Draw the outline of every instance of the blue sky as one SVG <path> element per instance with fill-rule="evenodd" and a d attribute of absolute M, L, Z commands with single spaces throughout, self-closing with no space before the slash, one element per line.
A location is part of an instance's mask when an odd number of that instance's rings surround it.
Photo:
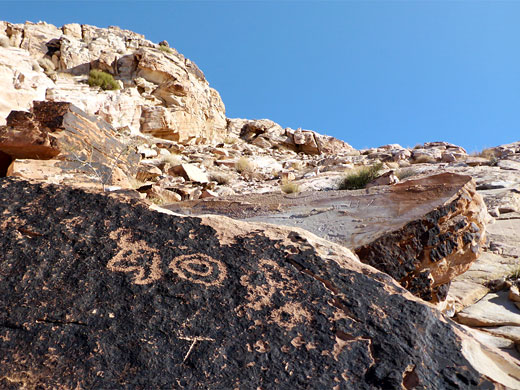
<path fill-rule="evenodd" d="M 357 148 L 372 147 L 392 143 L 410 146 L 429 141 L 447 141 L 463 146 L 470 152 L 488 147 L 520 140 L 520 2 L 474 1 L 196 1 L 100 1 L 34 2 L 20 0 L 0 2 L 0 19 L 18 23 L 42 20 L 60 26 L 71 21 L 103 27 L 115 25 L 143 34 L 152 41 L 166 40 L 203 70 L 211 86 L 219 91 L 225 104 L 228 117 L 268 118 L 288 127 L 310 129 L 342 139 Z"/>

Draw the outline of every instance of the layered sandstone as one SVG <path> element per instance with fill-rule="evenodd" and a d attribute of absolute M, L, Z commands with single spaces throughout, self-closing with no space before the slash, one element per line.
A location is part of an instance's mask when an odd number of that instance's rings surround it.
<path fill-rule="evenodd" d="M 117 128 L 128 128 L 134 132 L 140 131 L 184 143 L 197 142 L 214 142 L 226 136 L 226 122 L 224 105 L 218 93 L 210 87 L 202 72 L 193 62 L 185 58 L 173 49 L 155 44 L 145 39 L 142 35 L 115 27 L 101 28 L 87 25 L 71 24 L 59 28 L 42 22 L 38 23 L 12 24 L 3 21 L 0 25 L 0 37 L 7 37 L 9 45 L 0 49 L 0 57 L 10 71 L 0 79 L 1 84 L 9 94 L 0 104 L 0 115 L 3 119 L 11 110 L 28 109 L 33 98 L 40 100 L 45 96 L 50 100 L 71 102 L 89 114 L 97 114 Z M 113 75 L 122 87 L 119 91 L 102 91 L 85 85 L 90 69 L 98 69 Z M 52 69 L 46 69 L 45 74 L 36 61 L 44 59 Z M 14 104 L 7 101 L 8 97 L 17 97 Z"/>
<path fill-rule="evenodd" d="M 86 175 L 95 176 L 94 180 L 104 185 L 116 184 L 128 187 L 128 178 L 134 176 L 133 168 L 139 159 L 130 145 L 121 143 L 115 131 L 108 123 L 95 117 L 90 116 L 69 102 L 36 102 L 30 112 L 22 111 L 14 111 L 9 114 L 6 126 L 0 126 L 0 152 L 7 156 L 3 170 L 7 176 L 13 175 L 36 179 L 44 179 L 38 172 L 43 165 L 36 160 L 58 160 L 46 165 L 51 169 L 45 172 L 47 181 L 58 182 L 60 177 L 64 179 L 68 176 L 76 174 L 75 181 L 81 183 L 79 171 Z M 27 160 L 23 162 L 17 160 Z"/>

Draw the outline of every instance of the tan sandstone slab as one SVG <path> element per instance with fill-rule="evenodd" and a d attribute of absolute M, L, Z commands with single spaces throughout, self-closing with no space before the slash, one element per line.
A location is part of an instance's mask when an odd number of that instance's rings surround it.
<path fill-rule="evenodd" d="M 173 211 L 197 214 L 212 213 L 225 215 L 249 221 L 259 221 L 304 228 L 324 238 L 343 245 L 354 250 L 361 260 L 389 274 L 411 291 L 427 300 L 442 300 L 447 294 L 446 284 L 456 276 L 466 271 L 480 253 L 485 237 L 485 222 L 488 217 L 483 200 L 477 192 L 472 177 L 447 173 L 416 180 L 411 180 L 392 186 L 379 186 L 357 191 L 331 191 L 309 192 L 285 195 L 271 193 L 267 194 L 243 195 L 207 201 L 182 202 L 170 207 Z"/>
<path fill-rule="evenodd" d="M 453 308 L 457 312 L 477 302 L 487 294 L 490 290 L 485 285 L 488 281 L 499 279 L 510 274 L 515 267 L 518 267 L 518 259 L 512 257 L 502 256 L 486 251 L 470 266 L 466 272 L 453 279 L 448 294 L 447 301 Z"/>
<path fill-rule="evenodd" d="M 507 291 L 502 291 L 495 293 L 491 293 L 487 295 L 481 300 L 475 304 L 466 308 L 457 314 L 456 319 L 459 323 L 471 326 L 483 327 L 498 326 L 520 326 L 520 310 L 509 300 Z"/>

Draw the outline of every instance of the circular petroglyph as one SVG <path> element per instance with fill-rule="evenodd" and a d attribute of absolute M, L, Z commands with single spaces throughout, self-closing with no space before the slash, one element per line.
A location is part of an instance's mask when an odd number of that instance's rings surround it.
<path fill-rule="evenodd" d="M 190 255 L 184 255 L 174 258 L 169 265 L 169 268 L 181 278 L 194 283 L 202 284 L 208 286 L 220 285 L 227 276 L 227 271 L 224 263 L 209 256 L 204 254 L 192 254 Z"/>

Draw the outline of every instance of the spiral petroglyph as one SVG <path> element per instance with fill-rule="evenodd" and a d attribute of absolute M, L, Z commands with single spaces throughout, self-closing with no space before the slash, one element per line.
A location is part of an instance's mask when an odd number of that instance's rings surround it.
<path fill-rule="evenodd" d="M 192 254 L 190 255 L 184 255 L 174 258 L 169 265 L 169 268 L 181 278 L 194 283 L 202 284 L 208 286 L 220 285 L 227 276 L 227 271 L 224 263 L 209 256 L 204 254 Z"/>

